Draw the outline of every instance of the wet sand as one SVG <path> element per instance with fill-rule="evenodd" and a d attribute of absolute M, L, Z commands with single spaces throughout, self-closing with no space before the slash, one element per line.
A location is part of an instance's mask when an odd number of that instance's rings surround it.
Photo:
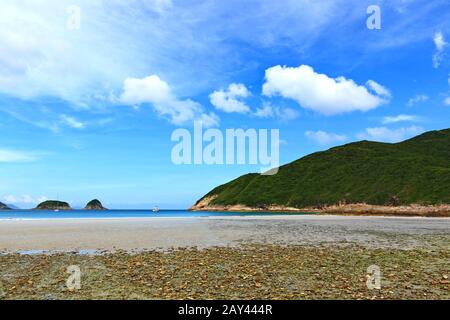
<path fill-rule="evenodd" d="M 0 221 L 0 295 L 0 300 L 5 299 L 450 299 L 450 220 L 445 218 L 411 218 L 312 216 L 249 216 L 243 217 L 112 219 Z M 382 273 L 381 288 L 373 291 L 367 287 L 368 266 L 378 266 Z M 68 266 L 76 266 L 81 272 L 80 288 L 75 290 L 67 286 Z M 32 250 L 50 250 L 43 254 Z"/>
<path fill-rule="evenodd" d="M 67 251 L 87 250 L 112 251 L 118 250 L 135 251 L 189 247 L 207 248 L 217 246 L 236 246 L 244 244 L 336 245 L 357 245 L 370 248 L 398 248 L 402 249 L 439 247 L 448 249 L 450 245 L 450 218 L 421 218 L 334 216 L 286 216 L 273 216 L 220 217 L 198 218 L 158 218 L 112 219 L 44 220 L 0 221 L 0 252 L 13 252 L 34 250 Z"/>

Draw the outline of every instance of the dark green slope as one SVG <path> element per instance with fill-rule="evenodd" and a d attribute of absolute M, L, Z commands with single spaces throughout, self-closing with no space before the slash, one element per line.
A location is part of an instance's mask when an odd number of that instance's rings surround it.
<path fill-rule="evenodd" d="M 7 206 L 7 205 L 0 202 L 0 210 L 10 210 L 11 208 Z"/>
<path fill-rule="evenodd" d="M 364 141 L 353 143 L 312 154 L 281 167 L 277 175 L 265 176 L 257 174 L 248 174 L 216 188 L 205 196 L 217 196 L 210 204 L 223 205 L 241 204 L 254 207 L 264 207 L 270 205 L 280 205 L 297 207 L 318 206 L 338 203 L 343 200 L 348 203 L 391 204 L 395 203 L 402 204 L 431 204 L 450 203 L 450 129 L 428 132 L 409 140 L 395 144 Z"/>
<path fill-rule="evenodd" d="M 71 209 L 70 205 L 66 202 L 53 200 L 48 200 L 39 204 L 35 209 L 36 210 L 71 210 Z"/>
<path fill-rule="evenodd" d="M 94 199 L 87 203 L 87 204 L 84 209 L 87 210 L 107 210 L 107 209 L 103 207 L 102 203 L 97 199 Z"/>

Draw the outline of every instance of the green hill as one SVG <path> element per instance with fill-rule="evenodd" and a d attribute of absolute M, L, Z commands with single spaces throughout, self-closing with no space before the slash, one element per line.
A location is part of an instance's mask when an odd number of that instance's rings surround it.
<path fill-rule="evenodd" d="M 208 205 L 241 205 L 262 208 L 272 205 L 277 205 L 301 208 L 336 204 L 340 202 L 351 203 L 365 203 L 379 205 L 416 204 L 450 204 L 450 129 L 428 132 L 409 140 L 394 144 L 363 141 L 332 148 L 326 151 L 314 153 L 281 167 L 276 175 L 268 176 L 257 174 L 248 174 L 214 189 L 197 202 L 211 198 Z"/>
<path fill-rule="evenodd" d="M 87 203 L 87 204 L 84 209 L 85 210 L 107 210 L 107 209 L 103 207 L 102 203 L 97 199 L 94 199 Z"/>
<path fill-rule="evenodd" d="M 66 202 L 59 201 L 53 200 L 49 200 L 41 203 L 34 209 L 37 210 L 71 210 L 71 209 L 70 205 Z"/>
<path fill-rule="evenodd" d="M 11 210 L 11 208 L 5 204 L 4 204 L 0 202 L 0 210 Z"/>

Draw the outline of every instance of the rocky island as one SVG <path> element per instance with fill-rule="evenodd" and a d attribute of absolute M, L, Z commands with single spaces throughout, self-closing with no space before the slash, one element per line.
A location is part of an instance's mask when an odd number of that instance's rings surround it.
<path fill-rule="evenodd" d="M 12 209 L 5 204 L 0 202 L 0 210 L 10 210 Z"/>
<path fill-rule="evenodd" d="M 95 199 L 86 204 L 84 210 L 108 210 L 107 208 L 103 207 L 102 203 L 97 199 Z"/>
<path fill-rule="evenodd" d="M 264 175 L 253 173 L 242 176 L 211 191 L 198 201 L 191 209 L 201 211 L 268 211 L 291 212 L 300 211 L 339 214 L 408 215 L 433 216 L 450 216 L 450 129 L 431 131 L 399 143 L 386 143 L 363 141 L 348 144 L 312 154 L 280 167 L 276 175 Z"/>
<path fill-rule="evenodd" d="M 73 210 L 67 202 L 53 200 L 49 200 L 41 203 L 34 209 L 37 210 Z"/>

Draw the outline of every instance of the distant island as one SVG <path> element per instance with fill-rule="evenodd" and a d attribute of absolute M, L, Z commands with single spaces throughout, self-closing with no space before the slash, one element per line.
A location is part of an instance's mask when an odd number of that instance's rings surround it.
<path fill-rule="evenodd" d="M 66 202 L 54 200 L 48 200 L 39 204 L 35 209 L 36 210 L 72 210 L 72 209 L 68 203 Z"/>
<path fill-rule="evenodd" d="M 66 202 L 54 200 L 48 200 L 39 204 L 34 210 L 65 210 L 65 211 L 69 210 L 73 210 L 70 205 Z M 102 203 L 97 199 L 94 199 L 87 203 L 83 210 L 108 210 L 107 208 L 103 207 Z"/>
<path fill-rule="evenodd" d="M 84 210 L 108 210 L 107 208 L 103 207 L 102 203 L 97 199 L 95 199 L 86 204 Z"/>
<path fill-rule="evenodd" d="M 279 168 L 279 172 L 274 175 L 247 174 L 214 189 L 199 200 L 190 210 L 199 211 L 313 211 L 329 213 L 424 215 L 450 215 L 450 129 L 428 132 L 414 138 L 395 144 L 365 141 L 352 143 L 309 155 Z"/>
<path fill-rule="evenodd" d="M 12 209 L 5 204 L 1 202 L 0 203 L 0 210 L 10 210 Z"/>

